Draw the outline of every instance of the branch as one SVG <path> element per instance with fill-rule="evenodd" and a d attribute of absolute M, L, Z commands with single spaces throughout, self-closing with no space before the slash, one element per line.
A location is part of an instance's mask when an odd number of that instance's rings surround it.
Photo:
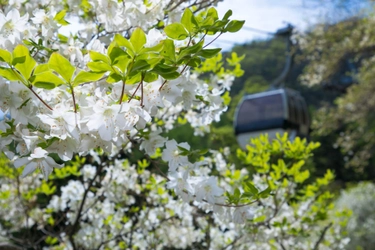
<path fill-rule="evenodd" d="M 326 226 L 323 230 L 318 240 L 315 244 L 313 250 L 318 250 L 320 244 L 323 240 L 327 231 L 333 224 L 332 222 Z"/>

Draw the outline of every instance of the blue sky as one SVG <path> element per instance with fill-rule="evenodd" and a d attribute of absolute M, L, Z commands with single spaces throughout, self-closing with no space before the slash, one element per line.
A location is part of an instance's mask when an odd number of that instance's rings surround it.
<path fill-rule="evenodd" d="M 228 9 L 232 9 L 233 13 L 232 19 L 246 20 L 244 27 L 248 27 L 271 32 L 274 32 L 278 29 L 284 27 L 289 23 L 293 24 L 297 28 L 303 30 L 316 22 L 319 11 L 318 9 L 304 8 L 305 0 L 225 0 L 219 3 L 217 7 L 220 16 L 223 16 Z M 217 47 L 221 47 L 225 50 L 229 50 L 235 43 L 243 43 L 254 39 L 271 37 L 268 35 L 243 29 L 237 33 L 233 34 L 225 34 L 220 37 L 217 42 L 213 42 L 213 46 Z"/>

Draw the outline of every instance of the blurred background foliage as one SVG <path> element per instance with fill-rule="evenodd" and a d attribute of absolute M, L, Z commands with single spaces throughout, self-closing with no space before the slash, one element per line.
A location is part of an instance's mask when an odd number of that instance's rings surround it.
<path fill-rule="evenodd" d="M 337 180 L 332 189 L 342 193 L 337 204 L 339 208 L 347 207 L 353 210 L 353 216 L 347 231 L 352 239 L 347 249 L 371 249 L 374 245 L 373 240 L 375 211 L 372 207 L 375 197 L 374 181 L 375 177 L 375 67 L 375 14 L 374 1 L 368 0 L 304 0 L 305 8 L 321 8 L 325 10 L 318 24 L 313 26 L 307 32 L 294 35 L 295 49 L 294 64 L 283 86 L 299 91 L 308 104 L 312 121 L 310 140 L 322 144 L 315 152 L 313 160 L 307 163 L 313 177 L 322 176 L 327 169 L 333 169 Z M 189 141 L 193 148 L 204 145 L 209 148 L 229 147 L 232 153 L 238 148 L 233 129 L 233 121 L 236 107 L 244 95 L 264 91 L 270 88 L 270 84 L 281 72 L 285 63 L 285 41 L 276 36 L 269 39 L 253 41 L 249 43 L 235 46 L 223 56 L 228 58 L 234 51 L 238 56 L 246 55 L 240 64 L 245 73 L 234 81 L 231 92 L 231 103 L 228 111 L 219 122 L 211 125 L 211 133 L 199 140 L 185 136 L 181 139 Z M 367 184 L 361 183 L 367 180 Z"/>

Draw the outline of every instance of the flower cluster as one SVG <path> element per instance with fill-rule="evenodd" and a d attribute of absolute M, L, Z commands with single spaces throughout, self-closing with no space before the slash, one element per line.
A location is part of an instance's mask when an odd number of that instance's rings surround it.
<path fill-rule="evenodd" d="M 209 125 L 214 121 L 218 121 L 228 105 L 228 92 L 239 69 L 239 63 L 231 63 L 235 70 L 226 69 L 222 66 L 220 49 L 212 48 L 205 42 L 208 35 L 216 39 L 225 32 L 237 32 L 245 21 L 229 20 L 232 14 L 230 10 L 220 19 L 215 8 L 205 8 L 217 1 L 197 0 L 192 7 L 189 1 L 150 0 L 146 1 L 87 0 L 79 2 L 68 0 L 62 6 L 59 1 L 10 1 L 0 9 L 0 109 L 3 113 L 0 122 L 0 148 L 16 169 L 2 175 L 10 177 L 4 184 L 0 193 L 1 217 L 9 216 L 11 224 L 4 235 L 9 237 L 23 228 L 34 228 L 44 235 L 41 239 L 27 238 L 24 247 L 38 248 L 41 240 L 57 249 L 94 249 L 161 248 L 165 247 L 192 248 L 197 244 L 213 249 L 224 247 L 249 249 L 258 236 L 268 240 L 283 234 L 280 216 L 289 217 L 292 209 L 287 201 L 293 197 L 296 184 L 306 180 L 306 174 L 297 168 L 290 176 L 303 175 L 287 185 L 275 176 L 273 181 L 268 175 L 255 175 L 252 182 L 246 169 L 238 170 L 226 163 L 224 155 L 220 152 L 191 149 L 189 143 L 177 141 L 166 136 L 179 119 L 186 120 L 195 130 L 196 136 L 209 132 Z M 70 22 L 85 25 L 83 29 L 66 37 L 59 29 Z M 259 233 L 239 225 L 246 223 L 253 226 L 280 224 L 276 229 Z M 288 246 L 302 246 L 304 241 L 291 237 L 287 240 Z M 45 179 L 40 181 L 33 172 L 39 168 Z M 152 170 L 159 170 L 160 176 L 146 169 L 150 165 Z M 144 158 L 137 158 L 140 149 Z M 165 167 L 164 172 L 158 167 L 160 163 Z M 247 242 L 248 235 L 257 235 Z M 177 240 L 176 233 L 185 236 Z M 309 242 L 319 238 L 317 233 Z M 305 144 L 297 149 L 305 150 Z M 136 165 L 128 161 L 135 159 Z M 175 193 L 182 199 L 175 199 Z"/>
<path fill-rule="evenodd" d="M 2 133 L 0 139 L 1 150 L 13 161 L 15 167 L 24 166 L 23 177 L 40 168 L 46 180 L 54 168 L 60 168 L 76 154 L 83 156 L 99 148 L 109 155 L 115 155 L 118 151 L 140 141 L 145 152 L 151 157 L 158 148 L 163 148 L 161 159 L 168 163 L 168 185 L 187 202 L 196 201 L 214 205 L 225 203 L 224 190 L 218 186 L 218 181 L 204 169 L 205 162 L 189 162 L 190 146 L 186 143 L 179 143 L 164 137 L 162 133 L 172 128 L 177 118 L 186 113 L 186 118 L 201 134 L 212 121 L 218 121 L 221 114 L 228 108 L 221 95 L 229 89 L 234 78 L 232 71 L 222 71 L 207 80 L 200 78 L 193 68 L 199 66 L 200 61 L 216 56 L 221 49 L 209 49 L 204 42 L 208 32 L 218 36 L 226 32 L 234 32 L 241 28 L 243 21 L 230 20 L 231 10 L 220 20 L 214 7 L 196 17 L 186 4 L 174 5 L 167 1 L 149 2 L 137 1 L 120 3 L 116 1 L 88 1 L 88 10 L 68 1 L 69 9 L 63 8 L 55 2 L 44 8 L 33 8 L 37 4 L 32 2 L 24 5 L 8 6 L 1 19 L 2 31 L 0 57 L 2 64 L 0 74 L 1 103 L 0 108 L 5 117 L 0 121 Z M 80 19 L 90 26 L 89 17 L 90 12 L 96 12 L 95 31 L 89 29 L 81 31 L 75 36 L 65 37 L 59 33 L 59 28 L 68 24 L 67 17 Z M 160 9 L 171 8 L 170 16 L 181 13 L 180 23 L 166 18 L 167 25 L 162 31 L 154 20 L 165 18 L 160 15 Z M 113 38 L 108 46 L 106 39 Z"/>

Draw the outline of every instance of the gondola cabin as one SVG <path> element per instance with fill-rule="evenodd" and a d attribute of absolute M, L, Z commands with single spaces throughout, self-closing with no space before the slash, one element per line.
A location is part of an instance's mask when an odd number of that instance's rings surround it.
<path fill-rule="evenodd" d="M 234 125 L 235 133 L 238 141 L 241 147 L 244 148 L 249 144 L 250 139 L 258 136 L 261 134 L 268 133 L 269 139 L 275 139 L 277 133 L 283 134 L 287 131 L 291 139 L 297 136 L 302 137 L 307 137 L 309 132 L 310 124 L 310 120 L 306 104 L 303 98 L 298 92 L 288 89 L 282 88 L 245 96 L 240 103 L 237 108 Z"/>

